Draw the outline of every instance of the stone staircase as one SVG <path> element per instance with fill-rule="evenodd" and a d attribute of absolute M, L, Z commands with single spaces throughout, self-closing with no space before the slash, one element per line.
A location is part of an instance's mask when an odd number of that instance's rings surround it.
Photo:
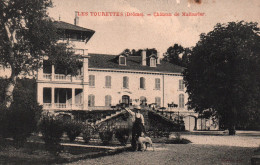
<path fill-rule="evenodd" d="M 122 108 L 115 110 L 114 113 L 109 114 L 105 116 L 103 116 L 95 121 L 96 122 L 92 122 L 96 125 L 99 125 L 104 122 L 113 118 L 123 113 L 124 112 L 126 111 Z"/>
<path fill-rule="evenodd" d="M 177 118 L 176 120 L 177 116 L 178 118 L 178 113 L 174 112 L 170 112 L 161 110 L 153 110 L 149 109 L 148 111 L 152 113 L 161 117 L 162 119 L 172 123 L 176 123 Z"/>

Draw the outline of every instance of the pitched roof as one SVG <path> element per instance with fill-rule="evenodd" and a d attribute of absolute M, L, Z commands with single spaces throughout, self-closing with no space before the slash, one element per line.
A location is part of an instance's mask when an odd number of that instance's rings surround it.
<path fill-rule="evenodd" d="M 62 29 L 69 30 L 79 31 L 88 32 L 95 33 L 95 31 L 90 29 L 85 28 L 78 26 L 77 26 L 73 24 L 68 23 L 61 21 L 55 21 L 54 24 L 58 29 Z"/>
<path fill-rule="evenodd" d="M 141 56 L 128 56 L 126 60 L 126 66 L 122 65 L 119 65 L 118 60 L 118 56 L 114 55 L 101 54 L 97 54 L 89 53 L 90 58 L 89 59 L 89 68 L 109 69 L 131 70 L 144 71 L 166 72 L 171 73 L 183 73 L 181 72 L 185 69 L 184 68 L 170 63 L 166 61 L 161 61 L 161 64 L 157 64 L 157 67 L 144 66 L 140 65 L 142 64 L 142 60 Z"/>

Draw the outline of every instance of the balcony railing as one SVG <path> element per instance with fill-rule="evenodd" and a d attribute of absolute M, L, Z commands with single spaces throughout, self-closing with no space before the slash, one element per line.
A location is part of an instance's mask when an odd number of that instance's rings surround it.
<path fill-rule="evenodd" d="M 44 109 L 48 109 L 52 108 L 52 104 L 50 103 L 43 103 L 43 107 Z"/>
<path fill-rule="evenodd" d="M 59 80 L 71 80 L 71 75 L 57 74 L 55 74 L 54 77 L 54 79 Z"/>
<path fill-rule="evenodd" d="M 55 104 L 49 103 L 43 103 L 43 109 L 54 109 L 69 110 L 78 110 L 83 108 L 83 104 L 77 103 L 79 104 L 73 104 L 73 105 L 69 103 L 53 103 Z"/>
<path fill-rule="evenodd" d="M 77 81 L 82 81 L 83 78 L 82 75 L 73 76 L 69 75 L 61 74 L 54 74 L 54 79 L 52 79 L 52 74 L 48 73 L 43 73 L 42 79 L 43 78 L 45 80 L 60 81 L 74 81 L 79 82 Z"/>
<path fill-rule="evenodd" d="M 51 74 L 47 73 L 43 73 L 43 79 L 47 79 L 50 80 L 51 78 Z"/>

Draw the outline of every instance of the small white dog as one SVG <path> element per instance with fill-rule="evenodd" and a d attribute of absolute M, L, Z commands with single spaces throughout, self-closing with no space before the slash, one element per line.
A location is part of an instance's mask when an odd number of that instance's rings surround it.
<path fill-rule="evenodd" d="M 148 144 L 150 148 L 151 147 L 152 147 L 154 152 L 154 149 L 152 141 L 150 137 L 144 137 L 143 135 L 138 138 L 138 143 L 141 144 L 142 148 L 146 151 L 147 149 Z M 145 149 L 144 147 L 145 145 Z"/>

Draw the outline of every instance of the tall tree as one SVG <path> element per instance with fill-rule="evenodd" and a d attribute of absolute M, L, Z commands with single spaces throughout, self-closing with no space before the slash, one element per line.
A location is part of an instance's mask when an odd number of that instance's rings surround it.
<path fill-rule="evenodd" d="M 200 40 L 193 49 L 189 58 L 187 67 L 184 72 L 184 79 L 189 97 L 188 104 L 189 108 L 201 113 L 206 109 L 211 109 L 225 127 L 229 129 L 229 134 L 235 134 L 235 126 L 247 123 L 249 121 L 256 121 L 255 124 L 259 124 L 259 113 L 260 105 L 260 38 L 259 36 L 260 32 L 257 23 L 249 23 L 242 21 L 240 22 L 231 22 L 227 24 L 218 24 L 213 28 L 215 29 L 207 34 L 201 34 Z"/>
<path fill-rule="evenodd" d="M 11 67 L 11 75 L 9 83 L 6 88 L 5 99 L 5 105 L 9 108 L 13 100 L 13 91 L 16 84 L 16 80 L 18 76 L 23 73 L 30 73 L 42 65 L 42 60 L 45 55 L 49 56 L 51 60 L 52 59 L 56 59 L 52 57 L 55 55 L 62 57 L 61 54 L 66 54 L 67 51 L 60 46 L 58 48 L 59 52 L 54 48 L 58 45 L 57 42 L 58 37 L 56 34 L 56 30 L 51 19 L 47 16 L 47 9 L 52 6 L 51 0 L 18 0 L 2 0 L 0 3 L 0 63 L 6 67 Z M 57 55 L 52 52 L 60 53 Z M 68 57 L 67 59 L 69 62 L 70 60 Z"/>
<path fill-rule="evenodd" d="M 187 67 L 188 61 L 188 57 L 191 53 L 191 49 L 189 48 L 185 48 L 183 54 L 181 58 L 181 62 L 180 66 Z"/>
<path fill-rule="evenodd" d="M 180 55 L 184 52 L 184 48 L 181 45 L 177 44 L 173 44 L 175 45 L 171 46 L 168 48 L 166 54 L 165 52 L 164 60 L 168 61 L 168 62 L 178 65 L 182 64 L 181 63 L 181 59 Z"/>

